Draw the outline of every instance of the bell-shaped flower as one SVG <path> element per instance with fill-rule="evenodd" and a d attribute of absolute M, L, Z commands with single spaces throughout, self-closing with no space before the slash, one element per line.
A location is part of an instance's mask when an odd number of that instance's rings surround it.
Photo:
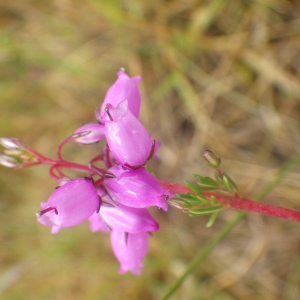
<path fill-rule="evenodd" d="M 105 178 L 104 181 L 107 192 L 115 202 L 131 207 L 140 208 L 145 208 L 156 205 L 166 211 L 168 208 L 167 200 L 171 199 L 175 195 L 171 192 L 163 189 L 160 185 L 156 177 L 151 174 L 143 167 L 136 170 L 128 170 L 119 165 L 115 165 L 107 171 L 116 176 L 113 178 Z"/>
<path fill-rule="evenodd" d="M 128 108 L 128 102 L 125 100 L 119 104 L 117 108 L 114 108 L 109 105 L 107 107 L 107 115 L 100 120 L 105 123 L 105 134 L 109 148 L 119 163 L 129 168 L 135 169 L 145 164 L 153 152 L 155 143 L 139 120 L 132 114 Z"/>
<path fill-rule="evenodd" d="M 116 206 L 107 205 L 103 204 L 100 209 L 99 213 L 95 213 L 89 218 L 91 231 L 99 231 L 107 232 L 108 227 L 109 228 L 131 233 L 135 233 L 144 231 L 147 232 L 157 231 L 159 228 L 159 226 L 150 213 L 147 208 L 134 208 L 130 207 L 120 204 Z"/>
<path fill-rule="evenodd" d="M 100 124 L 91 123 L 89 124 L 83 125 L 78 128 L 74 133 L 72 137 L 73 137 L 73 141 L 79 144 L 94 144 L 100 141 L 105 135 L 105 129 L 104 125 Z"/>
<path fill-rule="evenodd" d="M 127 100 L 129 109 L 134 116 L 138 119 L 141 101 L 141 97 L 138 87 L 139 80 L 140 82 L 143 77 L 139 76 L 131 78 L 122 70 L 117 73 L 118 77 L 117 81 L 111 86 L 107 92 L 103 103 L 101 107 L 100 114 L 101 117 L 106 115 L 104 108 L 107 104 L 111 104 L 113 107 L 117 107 L 122 101 Z"/>
<path fill-rule="evenodd" d="M 37 212 L 39 222 L 44 225 L 50 225 L 52 234 L 57 234 L 61 227 L 70 227 L 78 224 L 88 219 L 95 211 L 99 210 L 100 202 L 99 197 L 93 183 L 92 179 L 88 178 L 79 179 L 65 183 L 54 192 L 50 197 L 47 202 L 42 202 L 41 207 L 42 211 Z"/>
<path fill-rule="evenodd" d="M 128 233 L 116 230 L 112 230 L 111 235 L 111 241 L 113 250 L 115 254 L 121 265 L 118 271 L 121 274 L 125 273 L 129 271 L 134 275 L 140 275 L 143 264 L 141 263 L 148 250 L 148 235 L 146 232 L 132 233 Z"/>
<path fill-rule="evenodd" d="M 100 213 L 96 212 L 89 218 L 90 224 L 90 226 L 89 227 L 92 232 L 101 231 L 105 233 L 109 232 L 110 231 L 110 227 L 101 220 L 101 216 Z"/>

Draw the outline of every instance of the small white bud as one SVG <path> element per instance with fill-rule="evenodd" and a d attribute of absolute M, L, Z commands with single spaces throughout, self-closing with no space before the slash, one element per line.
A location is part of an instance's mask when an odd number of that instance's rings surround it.
<path fill-rule="evenodd" d="M 10 150 L 20 150 L 18 149 L 23 148 L 22 141 L 20 139 L 16 138 L 0 138 L 0 144 L 4 147 Z"/>
<path fill-rule="evenodd" d="M 18 167 L 19 163 L 18 160 L 10 156 L 4 155 L 0 155 L 0 165 L 2 165 L 9 168 L 14 168 Z"/>

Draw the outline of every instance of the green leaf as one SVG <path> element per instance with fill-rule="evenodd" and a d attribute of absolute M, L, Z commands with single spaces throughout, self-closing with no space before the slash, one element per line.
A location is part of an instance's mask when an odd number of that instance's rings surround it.
<path fill-rule="evenodd" d="M 198 215 L 210 213 L 217 212 L 223 209 L 224 207 L 221 205 L 217 206 L 213 206 L 205 207 L 197 209 L 192 209 L 189 211 L 193 214 L 197 214 Z"/>
<path fill-rule="evenodd" d="M 189 200 L 193 200 L 198 198 L 197 197 L 196 195 L 191 193 L 186 193 L 188 194 L 177 194 L 177 196 L 183 199 L 185 199 L 189 201 Z"/>
<path fill-rule="evenodd" d="M 216 171 L 215 174 L 214 174 L 217 181 L 219 181 L 228 191 L 232 191 L 234 190 L 235 192 L 238 191 L 238 188 L 234 181 L 225 173 L 223 173 L 223 177 L 222 179 Z"/>
<path fill-rule="evenodd" d="M 211 195 L 211 202 L 214 204 L 218 204 L 217 200 L 216 200 L 215 196 Z"/>
<path fill-rule="evenodd" d="M 198 191 L 200 190 L 191 183 L 187 181 L 184 181 L 184 184 L 189 188 L 196 193 L 200 192 Z"/>
<path fill-rule="evenodd" d="M 202 206 L 204 204 L 208 204 L 205 202 L 201 201 L 202 199 L 201 200 L 197 198 L 197 199 L 189 201 L 189 202 L 192 207 L 195 206 Z"/>
<path fill-rule="evenodd" d="M 200 199 L 205 202 L 209 202 L 209 201 L 204 195 L 201 191 L 198 191 L 197 195 L 199 199 Z"/>
<path fill-rule="evenodd" d="M 232 188 L 230 184 L 227 176 L 225 175 L 223 175 L 223 184 L 225 188 L 229 191 L 232 191 Z"/>
<path fill-rule="evenodd" d="M 238 188 L 234 181 L 229 177 L 227 173 L 224 173 L 227 178 L 229 182 L 232 186 L 235 191 L 238 191 Z"/>
<path fill-rule="evenodd" d="M 220 211 L 217 211 L 213 213 L 212 214 L 209 219 L 206 225 L 207 228 L 211 227 L 214 223 L 219 212 Z"/>
<path fill-rule="evenodd" d="M 200 192 L 201 195 L 197 194 L 197 195 L 192 193 L 182 194 L 176 194 L 176 196 L 182 199 L 187 202 L 192 206 L 200 206 L 204 204 L 209 204 L 210 202 L 210 200 L 209 200 Z"/>
<path fill-rule="evenodd" d="M 200 185 L 200 189 L 203 190 L 204 190 L 204 187 L 207 190 L 219 188 L 219 183 L 211 178 L 209 177 L 204 177 L 197 174 L 193 174 L 195 175 L 193 176 L 199 180 L 198 184 Z"/>
<path fill-rule="evenodd" d="M 214 187 L 204 187 L 200 186 L 199 189 L 201 191 L 210 191 L 215 190 L 220 188 L 220 186 L 216 188 Z"/>

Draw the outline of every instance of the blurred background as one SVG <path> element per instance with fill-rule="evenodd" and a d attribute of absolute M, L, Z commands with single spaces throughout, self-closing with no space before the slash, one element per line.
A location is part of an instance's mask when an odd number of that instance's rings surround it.
<path fill-rule="evenodd" d="M 192 174 L 213 176 L 201 157 L 204 150 L 209 149 L 222 159 L 223 167 L 239 186 L 241 196 L 251 198 L 276 175 L 277 171 L 300 147 L 300 1 L 276 0 L 241 1 L 237 0 L 155 0 L 149 1 L 129 0 L 31 0 L 0 1 L 0 137 L 18 137 L 45 155 L 55 157 L 57 144 L 82 124 L 95 121 L 94 110 L 100 107 L 107 90 L 115 81 L 118 70 L 123 67 L 130 76 L 141 75 L 142 108 L 140 118 L 152 136 L 161 141 L 160 158 L 148 164 L 159 178 L 178 183 L 188 180 L 195 183 Z M 84 299 L 158 299 L 206 242 L 236 216 L 237 211 L 230 209 L 221 212 L 212 228 L 205 228 L 208 217 L 190 217 L 172 208 L 167 213 L 151 209 L 161 228 L 149 241 L 149 251 L 145 259 L 141 277 L 135 277 L 129 273 L 120 276 L 117 272 L 119 265 L 111 249 L 109 236 L 101 233 L 90 233 L 87 222 L 72 228 L 65 228 L 56 235 L 51 235 L 48 227 L 37 224 L 35 215 L 41 201 L 46 201 L 57 184 L 49 177 L 47 165 L 19 170 L 0 168 L 0 300 L 31 299 L 79 300 Z M 300 223 L 250 213 L 214 250 L 170 299 L 208 299 L 229 300 L 233 299 L 282 300 L 300 299 Z M 265 198 L 264 202 L 296 209 L 300 209 L 300 170 L 298 166 Z M 78 162 L 87 163 L 100 149 L 100 145 L 82 146 L 71 144 L 65 147 L 64 156 Z"/>

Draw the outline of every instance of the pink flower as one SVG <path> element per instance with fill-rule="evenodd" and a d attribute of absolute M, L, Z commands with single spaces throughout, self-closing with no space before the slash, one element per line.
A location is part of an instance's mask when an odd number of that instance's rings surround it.
<path fill-rule="evenodd" d="M 108 228 L 115 229 L 121 231 L 132 233 L 143 232 L 141 231 L 150 232 L 157 231 L 159 228 L 159 226 L 146 208 L 133 208 L 120 204 L 114 207 L 109 205 L 102 205 L 99 213 L 95 213 L 89 218 L 90 224 L 90 228 L 92 231 L 96 231 L 100 230 L 106 233 Z"/>
<path fill-rule="evenodd" d="M 147 232 L 131 233 L 127 233 L 120 231 L 116 230 L 112 230 L 111 234 L 111 238 L 112 246 L 114 252 L 121 265 L 119 269 L 119 273 L 121 274 L 125 273 L 129 271 L 134 275 L 140 275 L 143 265 L 141 262 L 146 254 L 148 249 L 148 236 Z"/>
<path fill-rule="evenodd" d="M 130 207 L 141 208 L 146 208 L 155 205 L 164 210 L 167 211 L 168 207 L 167 201 L 175 195 L 169 191 L 162 188 L 159 183 L 158 180 L 143 167 L 136 170 L 130 170 L 122 168 L 120 165 L 116 165 L 109 169 L 109 173 L 110 173 L 116 176 L 113 178 L 106 178 L 104 180 L 107 191 L 114 201 Z"/>
<path fill-rule="evenodd" d="M 119 104 L 117 108 L 114 108 L 108 105 L 107 115 L 100 120 L 105 123 L 105 135 L 110 149 L 118 162 L 124 166 L 134 169 L 138 168 L 146 163 L 150 156 L 153 149 L 154 143 L 152 139 L 145 128 L 137 118 L 132 114 L 128 108 L 128 102 L 125 100 Z"/>
<path fill-rule="evenodd" d="M 101 219 L 101 215 L 99 213 L 95 212 L 89 219 L 90 223 L 90 225 L 89 227 L 92 232 L 101 231 L 105 233 L 109 232 L 110 230 L 110 229 Z"/>
<path fill-rule="evenodd" d="M 122 101 L 127 100 L 129 109 L 134 116 L 138 119 L 141 101 L 141 97 L 139 92 L 138 85 L 139 81 L 143 78 L 139 76 L 131 78 L 122 70 L 117 73 L 118 77 L 117 81 L 111 86 L 107 92 L 103 103 L 101 107 L 100 114 L 101 117 L 106 115 L 104 109 L 107 104 L 111 104 L 113 107 L 117 107 Z"/>
<path fill-rule="evenodd" d="M 93 213 L 99 209 L 100 202 L 99 197 L 91 179 L 87 178 L 67 182 L 57 189 L 50 197 L 47 202 L 42 202 L 41 207 L 42 211 L 37 212 L 39 222 L 44 225 L 50 225 L 52 234 L 57 234 L 61 227 L 70 227 L 78 224 L 88 219 Z"/>
<path fill-rule="evenodd" d="M 83 125 L 78 128 L 74 133 L 73 138 L 74 142 L 78 143 L 79 144 L 93 144 L 99 142 L 105 135 L 105 129 L 104 125 L 100 124 L 91 123 L 89 124 Z"/>

